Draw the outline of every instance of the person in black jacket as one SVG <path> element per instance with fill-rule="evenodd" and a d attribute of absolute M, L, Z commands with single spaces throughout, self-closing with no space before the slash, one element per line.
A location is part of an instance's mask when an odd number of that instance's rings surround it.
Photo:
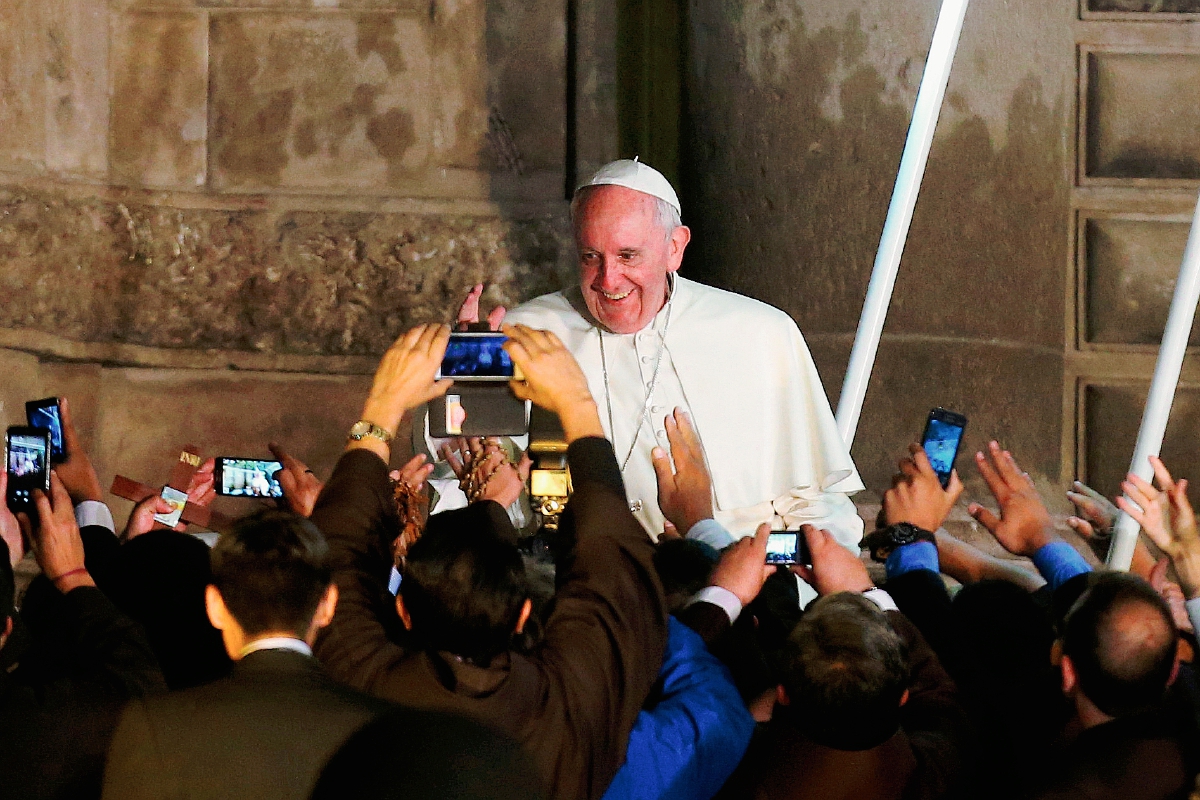
<path fill-rule="evenodd" d="M 446 391 L 450 382 L 434 380 L 449 337 L 449 327 L 430 325 L 412 329 L 383 358 L 360 422 L 311 515 L 329 540 L 341 603 L 315 651 L 332 675 L 356 687 L 410 706 L 465 714 L 512 736 L 531 757 L 548 796 L 576 800 L 601 796 L 621 763 L 632 726 L 657 677 L 667 636 L 665 601 L 652 561 L 655 546 L 629 510 L 613 446 L 605 439 L 595 401 L 574 358 L 553 335 L 512 325 L 505 347 L 526 379 L 510 383 L 516 395 L 559 415 L 566 437 L 574 492 L 558 533 L 573 545 L 557 564 L 557 589 L 539 646 L 530 653 L 517 652 L 509 644 L 531 613 L 517 547 L 470 524 L 440 535 L 430 532 L 410 549 L 398 599 L 385 590 L 392 561 L 390 543 L 398 531 L 393 494 L 388 478 L 389 443 L 405 412 Z M 397 617 L 409 631 L 400 642 L 388 634 L 398 628 Z"/>
<path fill-rule="evenodd" d="M 97 589 L 84 561 L 84 549 L 70 494 L 55 472 L 49 497 L 36 492 L 39 524 L 35 527 L 22 514 L 22 524 L 42 570 L 45 588 L 56 597 L 56 608 L 26 652 L 10 652 L 19 645 L 10 639 L 14 621 L 12 569 L 7 535 L 0 545 L 0 661 L 16 668 L 0 670 L 0 793 L 6 798 L 92 798 L 99 795 L 104 755 L 123 704 L 130 698 L 165 691 L 165 685 L 155 657 L 140 630 Z M 17 521 L 5 506 L 0 506 L 0 528 L 11 530 Z M 0 495 L 5 491 L 6 477 L 0 477 Z"/>
<path fill-rule="evenodd" d="M 332 585 L 325 539 L 311 522 L 289 512 L 269 510 L 241 519 L 212 551 L 212 583 L 207 590 L 208 616 L 221 632 L 230 657 L 237 662 L 230 677 L 165 696 L 131 702 L 114 736 L 105 773 L 104 797 L 122 800 L 177 797 L 299 800 L 309 797 L 321 768 L 352 733 L 389 707 L 386 703 L 338 685 L 324 674 L 310 650 L 318 630 L 332 618 L 337 602 L 337 587 Z"/>

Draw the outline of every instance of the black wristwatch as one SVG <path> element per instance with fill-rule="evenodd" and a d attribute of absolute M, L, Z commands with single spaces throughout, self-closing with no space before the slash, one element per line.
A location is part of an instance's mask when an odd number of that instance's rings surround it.
<path fill-rule="evenodd" d="M 899 547 L 920 541 L 924 541 L 936 544 L 934 533 L 907 522 L 899 522 L 877 530 L 866 536 L 863 543 L 870 552 L 872 559 L 878 562 L 885 562 L 890 554 Z"/>

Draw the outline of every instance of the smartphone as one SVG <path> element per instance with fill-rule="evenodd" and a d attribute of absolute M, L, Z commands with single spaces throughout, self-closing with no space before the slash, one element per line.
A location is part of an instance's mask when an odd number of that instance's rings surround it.
<path fill-rule="evenodd" d="M 283 498 L 283 488 L 275 478 L 275 473 L 283 469 L 280 461 L 220 457 L 215 460 L 214 483 L 217 494 L 224 496 L 270 498 Z"/>
<path fill-rule="evenodd" d="M 967 420 L 963 415 L 938 407 L 930 411 L 922 439 L 922 445 L 940 481 L 943 488 L 947 488 L 960 447 Z"/>
<path fill-rule="evenodd" d="M 37 510 L 32 496 L 35 489 L 50 492 L 50 461 L 51 435 L 48 429 L 33 427 L 9 427 L 6 434 L 6 466 L 8 478 L 6 501 L 9 508 L 14 514 L 23 511 L 32 516 Z"/>
<path fill-rule="evenodd" d="M 155 514 L 154 520 L 172 529 L 179 523 L 182 512 L 187 503 L 188 497 L 186 493 L 169 486 L 164 486 L 160 496 L 170 504 L 172 511 L 164 514 Z"/>
<path fill-rule="evenodd" d="M 802 532 L 798 531 L 774 531 L 769 533 L 765 563 L 769 565 L 792 565 L 796 564 L 811 565 L 811 557 L 808 551 L 807 541 Z"/>
<path fill-rule="evenodd" d="M 501 348 L 507 340 L 506 334 L 494 332 L 453 332 L 451 336 L 436 378 L 451 378 L 457 381 L 486 381 L 509 380 L 519 376 L 509 355 Z"/>
<path fill-rule="evenodd" d="M 51 463 L 60 463 L 66 460 L 67 455 L 65 447 L 59 402 L 58 398 L 52 397 L 39 400 L 26 402 L 27 421 L 30 427 L 49 429 L 51 436 L 51 446 L 50 457 Z"/>

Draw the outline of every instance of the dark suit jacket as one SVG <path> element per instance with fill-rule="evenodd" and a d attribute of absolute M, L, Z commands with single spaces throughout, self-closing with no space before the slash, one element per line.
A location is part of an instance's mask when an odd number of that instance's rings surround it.
<path fill-rule="evenodd" d="M 890 623 L 907 642 L 913 678 L 908 701 L 901 711 L 901 729 L 877 747 L 859 751 L 839 750 L 812 742 L 788 721 L 786 713 L 779 713 L 752 744 L 746 758 L 719 797 L 794 800 L 822 800 L 826 798 L 854 798 L 858 800 L 891 800 L 944 797 L 961 779 L 964 754 L 971 733 L 954 684 L 916 628 L 900 612 L 886 612 Z"/>
<path fill-rule="evenodd" d="M 567 453 L 575 492 L 561 522 L 560 535 L 575 546 L 557 565 L 558 589 L 539 646 L 529 654 L 510 652 L 485 669 L 460 661 L 452 655 L 403 647 L 388 637 L 398 614 L 385 586 L 391 564 L 390 543 L 398 530 L 386 463 L 366 450 L 353 450 L 342 456 L 311 517 L 328 539 L 340 596 L 336 617 L 318 641 L 317 654 L 335 678 L 405 705 L 460 713 L 491 725 L 515 739 L 535 762 L 550 796 L 572 800 L 600 797 L 621 764 L 632 725 L 656 679 L 665 645 L 667 628 L 664 596 L 652 563 L 654 544 L 629 510 L 615 456 L 609 441 L 592 437 L 572 443 Z"/>
<path fill-rule="evenodd" d="M 140 629 L 122 614 L 96 588 L 81 587 L 56 598 L 55 610 L 31 647 L 37 650 L 42 643 L 53 654 L 23 653 L 16 671 L 0 670 L 0 797 L 10 800 L 21 798 L 93 798 L 99 796 L 104 757 L 123 705 L 128 699 L 167 690 L 158 665 Z"/>
<path fill-rule="evenodd" d="M 322 767 L 351 734 L 387 708 L 388 704 L 336 684 L 325 675 L 314 658 L 286 650 L 264 650 L 251 653 L 235 664 L 232 675 L 211 684 L 129 704 L 114 737 L 104 778 L 104 797 L 119 800 L 166 798 L 273 800 L 302 800 L 310 795 Z"/>

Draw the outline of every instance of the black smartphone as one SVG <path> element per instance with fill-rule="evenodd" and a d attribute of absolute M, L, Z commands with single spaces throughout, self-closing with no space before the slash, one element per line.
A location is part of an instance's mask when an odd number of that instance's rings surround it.
<path fill-rule="evenodd" d="M 67 454 L 65 448 L 59 400 L 56 396 L 39 400 L 26 402 L 26 412 L 29 426 L 49 430 L 51 435 L 51 446 L 50 457 L 51 463 L 60 463 L 66 460 Z"/>
<path fill-rule="evenodd" d="M 506 334 L 495 332 L 453 332 L 450 337 L 437 377 L 442 378 L 451 378 L 457 381 L 506 381 L 520 376 L 507 352 L 503 350 L 503 345 L 507 340 Z"/>
<path fill-rule="evenodd" d="M 214 483 L 217 494 L 224 496 L 267 498 L 283 498 L 283 488 L 275 478 L 275 473 L 282 469 L 281 462 L 274 460 L 264 460 L 223 457 L 215 459 Z"/>
<path fill-rule="evenodd" d="M 31 427 L 9 427 L 6 433 L 7 505 L 13 513 L 23 511 L 34 517 L 36 509 L 33 498 L 33 492 L 36 488 L 49 493 L 51 468 L 50 463 L 51 435 L 48 429 Z"/>
<path fill-rule="evenodd" d="M 943 488 L 947 487 L 953 470 L 967 422 L 967 418 L 960 414 L 938 407 L 930 411 L 922 439 L 922 445 L 940 481 Z"/>
<path fill-rule="evenodd" d="M 810 566 L 812 561 L 808 548 L 807 541 L 802 532 L 798 531 L 774 531 L 769 533 L 765 563 L 769 565 L 791 565 L 798 564 Z"/>

